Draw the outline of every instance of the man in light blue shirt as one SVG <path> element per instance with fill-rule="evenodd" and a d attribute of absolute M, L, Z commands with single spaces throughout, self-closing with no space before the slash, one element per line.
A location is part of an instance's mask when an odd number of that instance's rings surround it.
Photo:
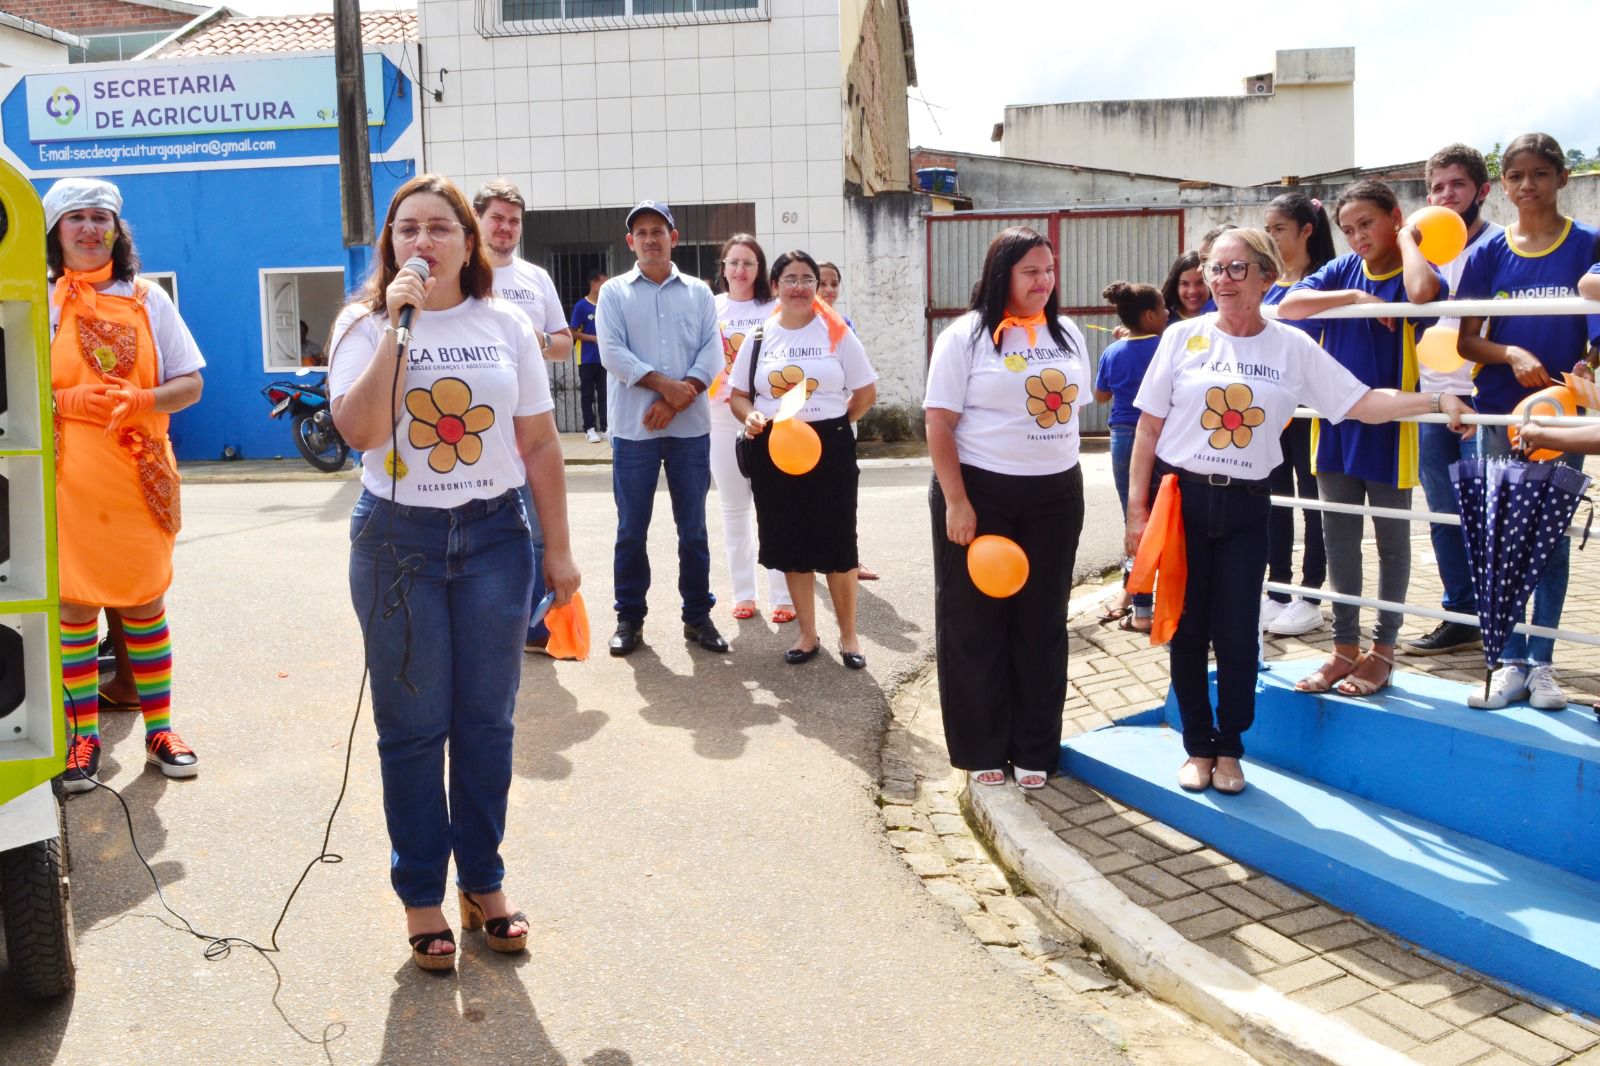
<path fill-rule="evenodd" d="M 636 268 L 603 284 L 595 317 L 600 359 L 609 376 L 608 400 L 613 456 L 613 489 L 618 512 L 614 578 L 618 626 L 608 645 L 611 655 L 628 655 L 640 644 L 650 578 L 647 538 L 660 471 L 664 466 L 678 536 L 679 582 L 685 638 L 711 651 L 726 652 L 729 646 L 711 621 L 710 558 L 705 519 L 705 500 L 709 487 L 709 403 L 704 393 L 724 362 L 712 293 L 702 281 L 681 274 L 670 258 L 678 236 L 669 206 L 648 199 L 629 212 L 627 242 L 637 259 Z"/>

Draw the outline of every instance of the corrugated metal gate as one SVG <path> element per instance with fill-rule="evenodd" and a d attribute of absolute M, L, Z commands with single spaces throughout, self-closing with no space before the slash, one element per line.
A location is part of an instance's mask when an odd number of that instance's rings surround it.
<path fill-rule="evenodd" d="M 933 341 L 951 319 L 966 312 L 990 241 L 1004 228 L 1025 225 L 1047 235 L 1057 251 L 1061 311 L 1076 320 L 1088 342 L 1093 368 L 1119 320 L 1099 295 L 1107 284 L 1117 279 L 1160 285 L 1183 246 L 1183 221 L 1180 209 L 1154 208 L 1133 210 L 1062 210 L 1035 212 L 963 212 L 927 215 L 927 352 L 931 355 Z M 1105 433 L 1109 405 L 1091 404 L 1082 408 L 1080 427 L 1084 433 Z"/>

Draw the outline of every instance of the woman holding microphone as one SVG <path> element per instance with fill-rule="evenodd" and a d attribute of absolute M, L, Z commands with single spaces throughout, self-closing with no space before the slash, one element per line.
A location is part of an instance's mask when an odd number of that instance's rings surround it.
<path fill-rule="evenodd" d="M 530 924 L 504 893 L 501 853 L 512 764 L 512 725 L 532 583 L 529 526 L 519 488 L 526 480 L 542 518 L 546 544 L 545 575 L 558 604 L 568 602 L 580 582 L 569 548 L 563 468 L 544 363 L 526 315 L 492 295 L 493 275 L 470 204 L 454 183 L 435 175 L 420 175 L 395 192 L 380 236 L 378 264 L 361 297 L 344 309 L 334 327 L 329 381 L 333 415 L 344 438 L 363 453 L 362 493 L 352 514 L 351 593 L 365 640 L 392 857 L 391 881 L 404 907 L 414 963 L 424 969 L 450 969 L 456 944 L 442 911 L 448 864 L 454 855 L 463 927 L 484 928 L 489 948 L 507 953 L 525 949 Z M 449 789 L 444 784 L 448 741 Z"/>
<path fill-rule="evenodd" d="M 1219 237 L 1204 265 L 1218 312 L 1167 327 L 1135 403 L 1141 412 L 1131 463 L 1126 550 L 1135 555 L 1149 518 L 1152 475 L 1176 474 L 1187 551 L 1187 571 L 1182 613 L 1170 645 L 1170 677 L 1182 719 L 1186 760 L 1177 776 L 1182 787 L 1196 792 L 1210 786 L 1230 795 L 1244 790 L 1242 735 L 1253 722 L 1257 656 L 1257 600 L 1267 565 L 1270 473 L 1282 462 L 1279 428 L 1303 402 L 1335 424 L 1351 417 L 1366 423 L 1384 423 L 1403 416 L 1445 411 L 1455 418 L 1469 410 L 1456 396 L 1367 387 L 1301 330 L 1260 315 L 1264 297 L 1284 268 L 1275 244 L 1263 230 L 1233 229 Z M 1216 653 L 1218 699 L 1214 714 L 1207 685 L 1208 650 Z"/>
<path fill-rule="evenodd" d="M 1020 788 L 1041 788 L 1060 758 L 1061 722 L 1067 682 L 1066 608 L 1084 514 L 1078 412 L 1091 393 L 1087 349 L 1079 329 L 1059 312 L 1055 252 L 1048 239 L 1030 228 L 1013 226 L 993 238 L 967 314 L 954 321 L 935 342 L 924 405 L 929 446 L 935 472 L 929 496 L 935 561 L 935 625 L 940 699 L 951 763 L 982 785 L 1001 785 L 1010 767 Z M 1007 599 L 992 598 L 975 587 L 967 567 L 967 547 L 980 534 L 998 534 L 1016 541 L 1028 558 L 1028 575 L 1022 589 Z"/>

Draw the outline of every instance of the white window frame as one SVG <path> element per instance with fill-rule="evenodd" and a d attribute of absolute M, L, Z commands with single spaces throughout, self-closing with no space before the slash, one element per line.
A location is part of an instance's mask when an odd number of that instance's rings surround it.
<path fill-rule="evenodd" d="M 506 19 L 503 15 L 505 0 L 479 0 L 491 5 L 489 23 L 492 28 L 531 35 L 558 32 L 583 32 L 624 28 L 634 28 L 713 25 L 770 20 L 769 0 L 757 0 L 753 7 L 727 10 L 633 14 L 634 0 L 624 0 L 624 14 L 578 18 Z M 572 0 L 562 0 L 563 6 Z"/>
<path fill-rule="evenodd" d="M 281 375 L 286 372 L 291 372 L 299 366 L 298 360 L 293 366 L 278 366 L 270 363 L 272 325 L 270 319 L 267 284 L 269 275 L 296 274 L 343 273 L 343 266 L 291 266 L 287 267 L 267 267 L 258 269 L 258 301 L 260 313 L 262 372 L 267 375 Z"/>
<path fill-rule="evenodd" d="M 169 295 L 176 309 L 179 303 L 179 287 L 176 271 L 141 271 L 140 276 L 158 285 L 162 279 L 170 281 L 170 290 Z"/>

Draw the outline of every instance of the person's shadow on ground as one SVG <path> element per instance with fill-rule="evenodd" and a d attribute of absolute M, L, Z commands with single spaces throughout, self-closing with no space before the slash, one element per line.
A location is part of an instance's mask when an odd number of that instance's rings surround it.
<path fill-rule="evenodd" d="M 525 655 L 515 715 L 514 770 L 516 776 L 550 781 L 563 780 L 572 774 L 573 763 L 565 753 L 592 739 L 609 721 L 610 715 L 598 709 L 580 710 L 577 698 L 570 689 L 578 686 L 580 680 L 569 672 L 584 669 L 581 663 L 558 663 L 542 655 Z"/>

